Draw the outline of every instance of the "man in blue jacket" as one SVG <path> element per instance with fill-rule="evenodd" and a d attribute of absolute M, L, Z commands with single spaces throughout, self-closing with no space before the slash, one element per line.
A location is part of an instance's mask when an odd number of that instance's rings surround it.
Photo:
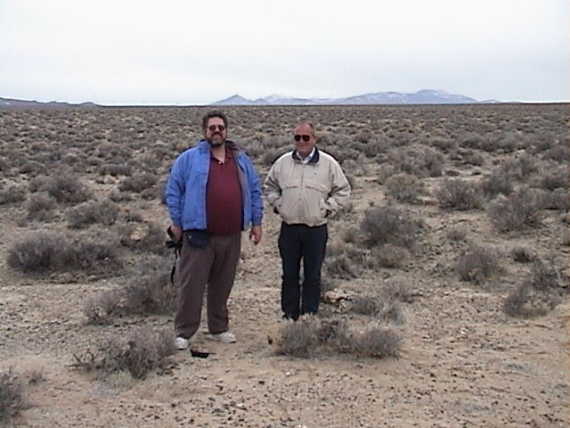
<path fill-rule="evenodd" d="M 227 302 L 233 285 L 241 247 L 241 232 L 250 226 L 250 238 L 256 245 L 261 241 L 263 206 L 259 179 L 251 161 L 232 141 L 226 139 L 228 132 L 228 120 L 222 112 L 214 111 L 204 115 L 202 123 L 204 138 L 194 147 L 184 152 L 175 160 L 166 188 L 166 202 L 172 224 L 170 228 L 176 239 L 183 242 L 175 278 L 178 288 L 178 299 L 175 319 L 176 347 L 181 350 L 188 348 L 190 340 L 199 328 L 204 290 L 208 286 L 207 301 L 208 328 L 212 339 L 231 344 L 237 340 L 229 328 Z"/>

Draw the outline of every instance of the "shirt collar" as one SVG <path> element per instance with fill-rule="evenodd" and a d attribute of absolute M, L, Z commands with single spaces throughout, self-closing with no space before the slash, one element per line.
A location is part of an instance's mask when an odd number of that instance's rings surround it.
<path fill-rule="evenodd" d="M 307 157 L 303 158 L 302 158 L 298 152 L 299 151 L 296 151 L 296 155 L 300 160 L 302 164 L 308 164 L 312 159 L 315 154 L 316 150 L 314 146 L 312 150 L 310 153 Z"/>

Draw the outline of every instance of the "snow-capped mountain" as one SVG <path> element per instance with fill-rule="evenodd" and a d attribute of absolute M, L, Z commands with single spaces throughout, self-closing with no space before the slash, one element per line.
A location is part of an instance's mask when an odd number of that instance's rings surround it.
<path fill-rule="evenodd" d="M 236 95 L 213 103 L 213 105 L 323 105 L 327 104 L 350 105 L 383 104 L 463 104 L 480 103 L 480 101 L 463 95 L 451 94 L 442 90 L 423 89 L 414 93 L 384 92 L 370 93 L 342 98 L 296 98 L 277 95 L 272 95 L 265 97 L 252 100 Z M 483 103 L 492 103 L 498 101 L 492 100 L 487 100 Z"/>

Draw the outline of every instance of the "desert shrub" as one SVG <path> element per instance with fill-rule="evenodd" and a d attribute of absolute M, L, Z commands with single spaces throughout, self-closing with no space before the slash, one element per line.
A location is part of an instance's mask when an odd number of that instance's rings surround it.
<path fill-rule="evenodd" d="M 121 245 L 130 249 L 142 252 L 160 254 L 165 254 L 166 252 L 165 242 L 166 238 L 166 234 L 165 230 L 155 223 L 129 223 L 124 225 L 120 225 L 118 229 L 118 234 Z"/>
<path fill-rule="evenodd" d="M 358 295 L 351 299 L 351 311 L 359 314 L 371 316 L 375 315 L 379 312 L 381 308 L 381 304 L 378 296 Z"/>
<path fill-rule="evenodd" d="M 306 358 L 314 355 L 320 350 L 330 350 L 334 352 L 347 353 L 376 358 L 399 357 L 402 339 L 393 330 L 373 324 L 368 325 L 364 331 L 352 331 L 344 320 L 320 320 L 314 317 L 305 317 L 296 322 L 288 322 L 281 328 L 279 337 L 276 346 L 276 353 L 283 355 Z"/>
<path fill-rule="evenodd" d="M 360 240 L 360 230 L 357 226 L 351 225 L 346 225 L 348 226 L 342 228 L 341 234 L 341 238 L 343 242 L 353 244 L 358 244 Z"/>
<path fill-rule="evenodd" d="M 120 164 L 115 164 L 109 163 L 111 164 L 102 164 L 98 172 L 102 175 L 110 175 L 115 177 L 120 175 L 129 176 L 131 175 L 132 169 L 130 165 Z"/>
<path fill-rule="evenodd" d="M 401 281 L 391 281 L 384 284 L 379 294 L 384 297 L 382 298 L 387 301 L 396 301 L 407 303 L 413 303 L 416 295 L 412 289 L 405 283 Z"/>
<path fill-rule="evenodd" d="M 452 241 L 458 242 L 463 241 L 465 241 L 467 236 L 467 230 L 464 228 L 459 227 L 455 227 L 450 229 L 447 233 L 447 238 Z"/>
<path fill-rule="evenodd" d="M 164 366 L 166 359 L 175 352 L 172 334 L 167 330 L 155 332 L 147 328 L 134 331 L 123 340 L 112 338 L 101 345 L 95 353 L 88 350 L 82 354 L 74 354 L 74 367 L 86 371 L 96 371 L 105 376 L 118 371 L 128 371 L 134 379 L 144 379 L 150 371 Z"/>
<path fill-rule="evenodd" d="M 91 197 L 91 193 L 78 177 L 71 173 L 63 171 L 63 173 L 54 175 L 49 177 L 42 188 L 44 190 L 51 196 L 56 199 L 58 203 L 65 203 L 74 204 L 87 201 Z"/>
<path fill-rule="evenodd" d="M 412 174 L 421 177 L 437 177 L 442 175 L 444 160 L 443 155 L 428 147 L 425 147 L 420 150 L 415 149 L 399 150 L 392 151 L 390 155 L 391 163 L 395 165 L 396 169 L 408 174 Z"/>
<path fill-rule="evenodd" d="M 450 151 L 455 148 L 456 148 L 456 142 L 453 140 L 448 138 L 440 137 L 432 137 L 432 138 L 428 140 L 427 145 L 432 146 L 440 150 L 445 153 L 449 152 Z"/>
<path fill-rule="evenodd" d="M 9 370 L 0 374 L 0 425 L 9 424 L 13 417 L 17 416 L 19 412 L 23 410 L 28 406 L 24 394 L 24 386 L 22 380 L 11 370 Z"/>
<path fill-rule="evenodd" d="M 481 283 L 499 271 L 498 256 L 494 250 L 490 248 L 485 248 L 478 246 L 471 246 L 465 253 L 460 256 L 457 262 L 456 269 L 462 281 L 469 281 L 477 283 Z"/>
<path fill-rule="evenodd" d="M 57 201 L 46 192 L 42 193 L 38 193 L 31 196 L 27 204 L 27 220 L 45 221 L 51 219 L 53 216 L 53 211 L 57 205 Z"/>
<path fill-rule="evenodd" d="M 491 202 L 487 210 L 487 214 L 495 228 L 502 232 L 514 231 L 519 230 L 525 227 L 536 227 L 540 224 L 541 210 L 544 202 L 540 193 L 536 189 L 522 188 L 507 197 L 501 196 Z"/>
<path fill-rule="evenodd" d="M 558 290 L 560 288 L 561 280 L 561 276 L 555 264 L 553 259 L 541 260 L 543 259 L 538 259 L 533 262 L 530 276 L 530 280 L 533 287 L 534 288 L 540 291 Z"/>
<path fill-rule="evenodd" d="M 113 225 L 117 220 L 119 213 L 119 207 L 114 203 L 108 200 L 103 200 L 101 201 L 92 201 L 81 204 L 77 206 L 68 212 L 67 217 L 70 228 L 75 229 L 83 228 L 97 223 L 108 226 Z"/>
<path fill-rule="evenodd" d="M 570 167 L 560 167 L 558 168 L 551 168 L 551 169 L 542 171 L 539 180 L 539 186 L 545 189 L 552 191 L 559 188 L 566 189 L 570 188 Z"/>
<path fill-rule="evenodd" d="M 134 200 L 130 193 L 126 192 L 119 191 L 118 189 L 113 189 L 109 195 L 109 199 L 114 202 L 118 203 L 121 202 L 126 202 Z"/>
<path fill-rule="evenodd" d="M 545 190 L 542 199 L 542 204 L 543 208 L 548 209 L 554 209 L 562 211 L 570 211 L 570 192 L 566 189 L 558 188 L 550 192 Z"/>
<path fill-rule="evenodd" d="M 122 290 L 112 289 L 103 292 L 91 298 L 87 299 L 83 307 L 83 313 L 87 319 L 87 324 L 103 325 L 110 323 L 115 316 L 122 314 L 121 305 L 123 298 Z"/>
<path fill-rule="evenodd" d="M 5 177 L 7 174 L 11 167 L 11 164 L 6 157 L 2 156 L 0 156 L 0 171 L 4 173 Z"/>
<path fill-rule="evenodd" d="M 80 156 L 76 153 L 66 153 L 62 158 L 62 162 L 66 165 L 71 166 L 78 165 L 81 161 L 82 160 Z"/>
<path fill-rule="evenodd" d="M 25 273 L 45 272 L 60 266 L 61 264 L 61 257 L 66 241 L 63 236 L 55 233 L 43 232 L 37 232 L 17 242 L 8 251 L 8 264 L 11 268 L 19 270 Z"/>
<path fill-rule="evenodd" d="M 467 165 L 480 166 L 484 165 L 485 159 L 481 154 L 472 150 L 459 150 L 460 158 L 463 164 Z"/>
<path fill-rule="evenodd" d="M 45 171 L 45 165 L 40 162 L 38 162 L 33 160 L 29 160 L 22 163 L 19 169 L 20 174 L 23 174 L 32 176 L 36 176 Z"/>
<path fill-rule="evenodd" d="M 142 257 L 126 274 L 130 279 L 123 287 L 105 290 L 87 301 L 83 308 L 83 312 L 87 319 L 87 324 L 108 324 L 114 317 L 137 314 L 162 314 L 171 313 L 175 310 L 176 296 L 176 290 L 170 281 L 170 276 L 172 261 L 160 256 L 150 255 Z"/>
<path fill-rule="evenodd" d="M 538 171 L 538 162 L 536 157 L 532 156 L 525 152 L 520 155 L 508 159 L 500 166 L 499 170 L 513 180 L 518 180 L 524 182 L 534 173 Z"/>
<path fill-rule="evenodd" d="M 435 193 L 441 208 L 459 210 L 467 210 L 479 208 L 481 207 L 482 199 L 481 189 L 478 184 L 460 179 L 450 179 L 446 178 L 442 183 Z"/>
<path fill-rule="evenodd" d="M 327 254 L 324 263 L 324 268 L 325 276 L 335 279 L 352 279 L 358 277 L 361 273 L 364 262 L 366 256 L 363 250 L 351 244 L 342 245 L 337 243 L 333 243 L 327 247 Z"/>
<path fill-rule="evenodd" d="M 538 291 L 527 282 L 524 282 L 507 295 L 503 303 L 503 311 L 508 315 L 512 317 L 527 318 L 532 318 L 545 315 L 560 303 L 560 297 L 556 295 L 542 293 Z"/>
<path fill-rule="evenodd" d="M 381 246 L 385 244 L 391 244 L 408 248 L 413 248 L 416 241 L 416 235 L 420 227 L 420 223 L 398 208 L 388 206 L 386 207 L 373 207 L 368 209 L 365 214 L 360 226 L 362 231 L 365 244 L 370 247 L 377 246 Z"/>
<path fill-rule="evenodd" d="M 410 255 L 407 249 L 388 243 L 380 246 L 376 246 L 372 248 L 368 259 L 370 268 L 374 269 L 383 268 L 399 268 L 406 262 Z"/>
<path fill-rule="evenodd" d="M 265 151 L 261 157 L 261 161 L 262 165 L 267 166 L 271 166 L 281 155 L 285 154 L 288 150 L 288 148 L 277 148 L 279 149 L 274 149 Z"/>
<path fill-rule="evenodd" d="M 289 321 L 281 328 L 280 337 L 277 344 L 276 353 L 296 357 L 306 358 L 310 356 L 315 352 L 317 347 L 320 343 L 318 333 L 319 325 L 317 321 L 311 317 L 304 317 L 295 322 Z"/>
<path fill-rule="evenodd" d="M 141 174 L 136 174 L 130 177 L 128 177 L 122 180 L 118 187 L 121 192 L 127 192 L 140 193 L 156 184 L 159 178 L 155 175 L 150 173 L 143 173 Z"/>
<path fill-rule="evenodd" d="M 459 142 L 461 147 L 479 149 L 487 144 L 487 139 L 481 135 L 473 132 L 469 132 L 461 137 Z"/>
<path fill-rule="evenodd" d="M 136 169 L 141 170 L 147 172 L 151 172 L 156 171 L 160 169 L 162 165 L 162 156 L 157 156 L 156 153 L 143 153 L 140 157 L 136 159 Z"/>
<path fill-rule="evenodd" d="M 404 173 L 393 175 L 387 179 L 385 185 L 387 190 L 387 194 L 400 202 L 413 203 L 417 202 L 418 198 L 424 193 L 424 187 L 423 182 L 419 180 L 416 176 Z"/>
<path fill-rule="evenodd" d="M 506 314 L 513 317 L 530 318 L 545 315 L 557 306 L 562 301 L 560 289 L 561 283 L 561 276 L 553 260 L 543 260 L 537 259 L 533 264 L 530 275 L 506 297 L 503 303 L 503 309 Z"/>
<path fill-rule="evenodd" d="M 564 246 L 570 246 L 570 231 L 568 230 L 564 230 L 566 231 L 563 231 L 561 239 L 561 245 Z"/>
<path fill-rule="evenodd" d="M 44 175 L 40 175 L 30 179 L 28 183 L 28 188 L 31 193 L 39 192 L 40 191 L 44 190 L 45 184 L 49 179 L 50 178 Z"/>
<path fill-rule="evenodd" d="M 564 141 L 566 142 L 562 142 L 555 146 L 547 150 L 543 154 L 543 158 L 546 159 L 552 160 L 557 162 L 566 163 L 570 162 L 570 145 L 568 140 Z"/>
<path fill-rule="evenodd" d="M 506 132 L 500 136 L 497 140 L 485 147 L 482 147 L 482 149 L 487 151 L 492 152 L 498 149 L 505 153 L 509 153 L 519 148 L 525 147 L 526 143 L 526 139 L 524 134 L 520 134 L 512 132 Z"/>
<path fill-rule="evenodd" d="M 66 263 L 65 268 L 72 270 L 84 271 L 91 273 L 116 273 L 121 271 L 122 266 L 122 262 L 113 242 L 92 242 L 93 237 L 84 236 L 74 239 L 70 245 L 63 254 L 63 259 Z"/>
<path fill-rule="evenodd" d="M 513 192 L 512 177 L 507 174 L 503 169 L 499 168 L 491 172 L 491 174 L 483 180 L 481 187 L 483 192 L 487 197 L 491 199 L 498 195 L 498 194 L 502 194 L 506 196 Z"/>
<path fill-rule="evenodd" d="M 22 185 L 11 185 L 0 190 L 0 205 L 21 202 L 25 200 L 27 192 L 25 187 Z"/>
<path fill-rule="evenodd" d="M 391 321 L 399 324 L 403 323 L 404 318 L 400 302 L 398 299 L 391 298 L 386 294 L 384 295 L 380 294 L 376 296 L 355 296 L 352 300 L 350 308 L 353 312 L 364 315 L 371 316 L 384 321 Z"/>
<path fill-rule="evenodd" d="M 351 160 L 353 159 L 348 160 L 343 163 L 343 168 L 346 173 L 350 172 L 351 175 L 360 176 L 367 174 L 368 171 L 366 159 L 361 155 L 357 160 Z M 351 185 L 352 188 L 352 182 Z M 348 175 L 347 178 L 348 180 Z"/>
<path fill-rule="evenodd" d="M 377 358 L 382 358 L 391 357 L 398 358 L 400 354 L 402 339 L 399 335 L 392 330 L 387 328 L 373 325 L 366 328 L 362 333 L 353 335 L 351 346 L 351 351 L 356 354 L 366 356 Z"/>
<path fill-rule="evenodd" d="M 514 261 L 520 263 L 528 263 L 534 260 L 535 259 L 535 255 L 533 253 L 529 248 L 525 247 L 516 247 L 512 249 L 511 254 L 513 258 Z"/>
<path fill-rule="evenodd" d="M 170 282 L 170 274 L 169 270 L 170 264 L 165 263 L 164 267 L 167 272 L 163 273 L 148 274 L 131 280 L 126 287 L 125 292 L 125 312 L 130 314 L 134 313 L 145 314 L 166 314 L 171 313 L 175 310 L 176 304 L 176 290 Z"/>
<path fill-rule="evenodd" d="M 79 237 L 73 238 L 54 232 L 37 231 L 30 234 L 14 244 L 8 249 L 7 263 L 10 267 L 23 273 L 34 274 L 49 272 L 83 270 L 90 273 L 110 271 L 115 271 L 120 268 L 122 264 L 115 250 L 115 246 L 111 243 L 104 244 L 92 242 L 86 237 Z"/>
<path fill-rule="evenodd" d="M 398 172 L 396 168 L 392 165 L 392 164 L 388 163 L 386 164 L 382 164 L 379 168 L 377 179 L 378 183 L 380 184 L 384 184 L 387 180 L 390 177 Z"/>

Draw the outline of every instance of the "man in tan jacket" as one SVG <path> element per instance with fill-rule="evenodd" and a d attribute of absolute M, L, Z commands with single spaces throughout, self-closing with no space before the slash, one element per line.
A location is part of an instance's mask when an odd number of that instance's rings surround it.
<path fill-rule="evenodd" d="M 282 222 L 278 243 L 283 268 L 281 302 L 284 318 L 296 320 L 301 314 L 318 312 L 320 298 L 321 270 L 324 259 L 328 235 L 326 219 L 348 203 L 350 196 L 350 186 L 338 162 L 330 155 L 317 149 L 314 127 L 310 122 L 298 124 L 294 131 L 295 149 L 279 157 L 272 166 L 265 182 L 266 197 L 276 213 L 282 217 Z M 303 259 L 304 279 L 301 287 L 300 280 L 300 260 Z"/>

